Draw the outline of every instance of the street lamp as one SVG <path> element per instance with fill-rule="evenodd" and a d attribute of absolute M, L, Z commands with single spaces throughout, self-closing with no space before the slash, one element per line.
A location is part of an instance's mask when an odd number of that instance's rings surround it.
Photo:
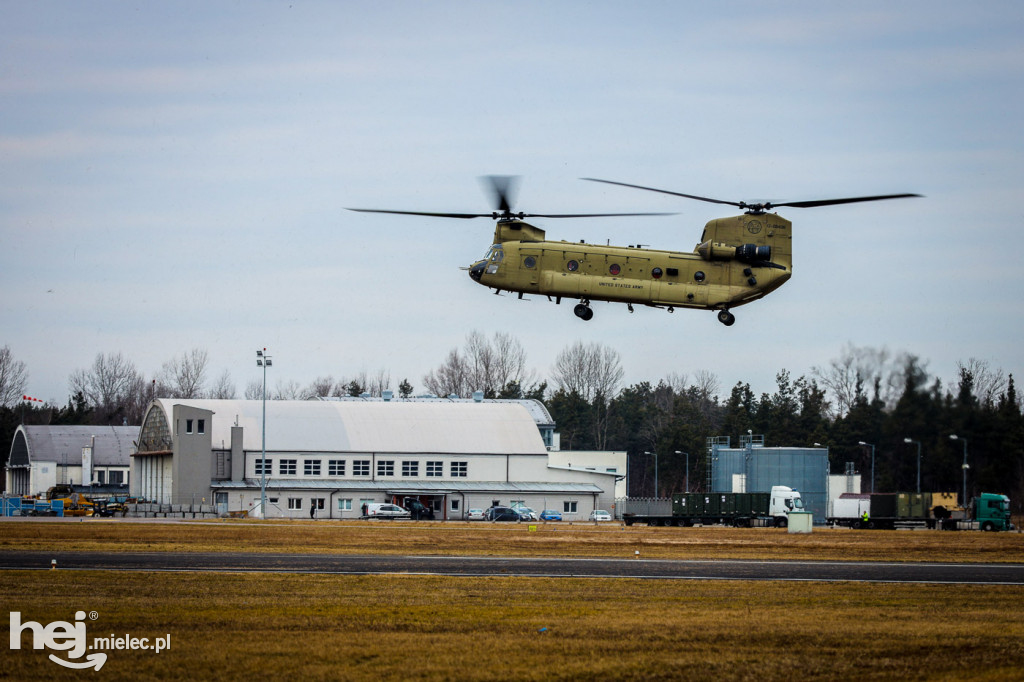
<path fill-rule="evenodd" d="M 875 491 L 875 445 L 861 441 L 858 443 L 860 446 L 871 447 L 871 492 L 874 493 Z"/>
<path fill-rule="evenodd" d="M 906 444 L 911 444 L 913 443 L 917 445 L 917 493 L 921 492 L 920 478 L 921 464 L 921 442 L 908 437 L 903 439 Z"/>
<path fill-rule="evenodd" d="M 272 357 L 266 354 L 266 348 L 256 351 L 257 361 L 257 366 L 263 367 L 262 406 L 262 444 L 261 467 L 261 479 L 260 483 L 261 493 L 261 499 L 260 514 L 262 518 L 266 518 L 266 368 L 272 366 Z"/>
<path fill-rule="evenodd" d="M 689 476 L 689 452 L 674 451 L 676 455 L 683 454 L 686 458 L 686 469 L 685 480 L 686 492 L 689 493 L 689 482 L 688 484 Z"/>
<path fill-rule="evenodd" d="M 653 455 L 655 460 L 654 476 L 655 478 L 655 493 L 654 497 L 657 498 L 658 496 L 658 456 L 656 452 L 645 452 L 644 455 Z"/>
<path fill-rule="evenodd" d="M 966 507 L 967 503 L 966 488 L 966 481 L 967 471 L 969 468 L 967 461 L 967 452 L 968 440 L 955 434 L 953 434 L 948 437 L 952 440 L 959 440 L 963 442 L 963 462 L 962 466 L 963 474 L 963 495 L 961 501 L 961 506 Z"/>

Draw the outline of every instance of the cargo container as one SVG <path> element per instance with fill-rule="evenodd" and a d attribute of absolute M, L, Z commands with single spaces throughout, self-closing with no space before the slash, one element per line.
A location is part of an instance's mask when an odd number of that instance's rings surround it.
<path fill-rule="evenodd" d="M 830 524 L 855 528 L 882 529 L 911 528 L 923 528 L 949 530 L 975 530 L 994 531 L 1011 530 L 1009 497 L 1003 495 L 984 493 L 964 507 L 957 505 L 956 493 L 926 493 L 875 493 L 868 495 L 844 494 L 834 502 L 832 515 L 827 519 Z"/>
<path fill-rule="evenodd" d="M 654 526 L 684 526 L 722 524 L 744 527 L 762 526 L 787 527 L 790 511 L 804 511 L 803 502 L 798 491 L 785 486 L 773 486 L 770 492 L 734 493 L 677 493 L 672 496 L 672 515 L 649 515 L 624 513 L 622 519 L 627 526 L 636 523 Z"/>

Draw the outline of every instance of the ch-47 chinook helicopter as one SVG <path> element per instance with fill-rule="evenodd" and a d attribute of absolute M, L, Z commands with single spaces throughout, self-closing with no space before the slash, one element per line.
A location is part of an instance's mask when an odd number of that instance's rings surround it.
<path fill-rule="evenodd" d="M 663 309 L 687 308 L 715 310 L 720 323 L 730 327 L 736 320 L 730 309 L 760 299 L 780 287 L 792 276 L 792 223 L 769 210 L 779 207 L 803 208 L 921 196 L 916 193 L 777 203 L 732 202 L 630 184 L 590 178 L 586 180 L 656 192 L 746 209 L 743 215 L 709 221 L 696 248 L 688 252 L 546 240 L 544 230 L 523 221 L 523 217 L 564 218 L 652 215 L 669 215 L 662 213 L 546 214 L 512 212 L 510 196 L 515 176 L 488 176 L 498 209 L 490 213 L 442 213 L 369 209 L 349 209 L 354 211 L 467 219 L 487 216 L 497 221 L 493 242 L 484 258 L 468 267 L 472 279 L 495 290 L 547 296 L 559 304 L 563 298 L 580 299 L 573 312 L 584 321 L 593 317 L 590 301 L 621 302 L 633 313 L 635 303 Z"/>

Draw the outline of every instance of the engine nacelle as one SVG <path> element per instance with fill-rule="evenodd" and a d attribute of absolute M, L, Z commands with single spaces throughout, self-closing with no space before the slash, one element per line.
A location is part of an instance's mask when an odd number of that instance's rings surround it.
<path fill-rule="evenodd" d="M 771 246 L 751 244 L 746 244 L 735 246 L 708 241 L 701 244 L 696 248 L 696 252 L 705 260 L 738 260 L 745 263 L 752 264 L 771 261 Z"/>

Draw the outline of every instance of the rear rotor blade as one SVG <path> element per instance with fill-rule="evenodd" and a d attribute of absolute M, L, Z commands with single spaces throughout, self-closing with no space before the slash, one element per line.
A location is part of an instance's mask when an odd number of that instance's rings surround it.
<path fill-rule="evenodd" d="M 922 195 L 910 193 L 903 194 L 883 195 L 859 197 L 834 199 L 775 203 L 768 204 L 769 207 L 793 207 L 804 208 L 853 203 L 905 198 L 910 198 L 921 197 Z"/>
<path fill-rule="evenodd" d="M 730 205 L 740 207 L 745 207 L 745 204 L 693 195 L 649 187 L 626 183 L 605 180 L 593 178 L 580 178 L 583 180 L 634 188 L 687 198 L 698 200 L 711 203 Z"/>

